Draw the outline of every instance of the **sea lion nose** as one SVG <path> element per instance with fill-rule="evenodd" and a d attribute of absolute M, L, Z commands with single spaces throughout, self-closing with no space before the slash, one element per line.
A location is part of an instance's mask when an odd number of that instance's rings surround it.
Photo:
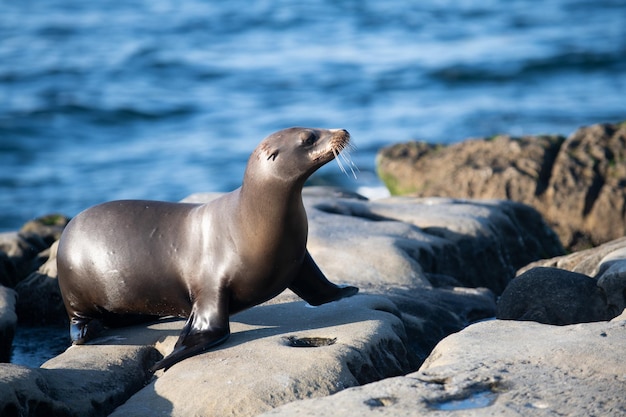
<path fill-rule="evenodd" d="M 345 129 L 328 129 L 334 134 L 339 134 L 343 136 L 350 136 L 349 132 Z"/>

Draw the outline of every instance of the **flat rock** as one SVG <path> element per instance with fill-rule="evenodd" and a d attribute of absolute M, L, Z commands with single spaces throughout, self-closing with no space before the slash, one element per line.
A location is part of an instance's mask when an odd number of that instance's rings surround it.
<path fill-rule="evenodd" d="M 425 197 L 432 196 L 463 198 L 487 198 L 508 199 L 528 204 L 538 209 L 568 249 L 577 250 L 596 245 L 624 236 L 626 232 L 626 130 L 626 123 L 616 124 L 599 124 L 581 128 L 568 137 L 543 135 L 517 138 L 503 135 L 490 138 L 472 139 L 446 146 L 415 142 L 394 145 L 380 150 L 377 159 L 378 174 L 393 194 Z"/>
<path fill-rule="evenodd" d="M 154 348 L 141 346 L 103 346 L 78 349 L 70 348 L 67 352 L 48 362 L 41 368 L 31 368 L 10 364 L 0 364 L 0 416 L 57 416 L 61 417 L 106 416 L 131 395 L 145 385 L 149 376 L 145 369 L 156 361 L 157 355 Z"/>
<path fill-rule="evenodd" d="M 314 258 L 328 275 L 339 281 L 345 280 L 362 288 L 383 289 L 391 287 L 425 288 L 445 286 L 484 287 L 499 295 L 514 276 L 516 270 L 534 260 L 552 257 L 565 253 L 558 238 L 545 223 L 537 211 L 523 204 L 502 200 L 487 200 L 483 201 L 442 198 L 421 198 L 399 197 L 368 201 L 356 198 L 336 198 L 331 195 L 321 196 L 319 190 L 305 190 L 305 203 L 310 225 L 308 248 Z"/>
<path fill-rule="evenodd" d="M 494 320 L 475 324 L 441 341 L 418 372 L 350 389 L 328 397 L 291 403 L 261 415 L 266 416 L 396 416 L 400 415 L 439 416 L 450 415 L 452 411 L 464 416 L 530 416 L 561 415 L 589 416 L 593 415 L 616 416 L 626 414 L 626 399 L 623 392 L 626 381 L 626 366 L 622 357 L 622 350 L 626 343 L 626 312 L 610 322 L 589 323 L 558 327 L 535 323 Z"/>
<path fill-rule="evenodd" d="M 284 403 L 304 398 L 328 395 L 349 387 L 400 374 L 405 370 L 416 366 L 416 361 L 407 347 L 407 340 L 399 313 L 394 304 L 382 297 L 359 295 L 315 308 L 307 308 L 303 301 L 259 306 L 234 316 L 231 322 L 233 334 L 225 344 L 207 353 L 184 360 L 163 373 L 159 373 L 157 379 L 116 410 L 113 416 L 150 416 L 159 415 L 178 416 L 201 415 L 226 416 L 252 416 Z M 288 339 L 301 340 L 311 338 L 322 342 L 320 347 L 292 347 Z M 172 333 L 171 338 L 164 343 L 168 351 L 173 345 L 178 333 Z"/>

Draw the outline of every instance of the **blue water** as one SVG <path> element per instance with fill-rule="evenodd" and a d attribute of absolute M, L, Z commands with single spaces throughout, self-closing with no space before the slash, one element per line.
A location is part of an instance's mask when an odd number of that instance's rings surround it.
<path fill-rule="evenodd" d="M 626 1 L 598 0 L 364 1 L 311 0 L 298 2 L 233 0 L 228 2 L 149 0 L 79 2 L 66 0 L 48 0 L 44 2 L 0 0 L 0 230 L 15 230 L 28 219 L 55 211 L 70 215 L 101 201 L 124 198 L 180 199 L 196 191 L 227 191 L 239 186 L 248 155 L 262 138 L 280 128 L 296 125 L 348 128 L 358 149 L 352 156 L 361 170 L 358 181 L 342 175 L 336 165 L 328 165 L 315 178 L 316 182 L 340 184 L 356 189 L 381 187 L 373 172 L 375 152 L 382 146 L 415 138 L 448 144 L 471 137 L 497 134 L 570 133 L 583 124 L 626 120 Z"/>

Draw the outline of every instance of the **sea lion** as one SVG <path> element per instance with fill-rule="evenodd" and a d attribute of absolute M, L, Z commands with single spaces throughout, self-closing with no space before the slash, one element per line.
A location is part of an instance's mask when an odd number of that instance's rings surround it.
<path fill-rule="evenodd" d="M 241 187 L 205 204 L 191 204 L 133 200 L 107 202 L 85 210 L 72 219 L 62 234 L 58 250 L 58 278 L 65 306 L 70 319 L 70 334 L 74 344 L 80 344 L 92 339 L 102 326 L 126 325 L 146 317 L 178 316 L 188 318 L 172 353 L 157 363 L 152 369 L 168 368 L 179 361 L 202 352 L 225 341 L 229 335 L 229 316 L 273 298 L 287 288 L 312 305 L 318 305 L 357 294 L 358 287 L 333 285 L 322 273 L 306 249 L 308 225 L 301 194 L 306 179 L 319 168 L 333 159 L 349 144 L 350 136 L 347 131 L 295 127 L 276 132 L 264 139 L 249 157 Z"/>

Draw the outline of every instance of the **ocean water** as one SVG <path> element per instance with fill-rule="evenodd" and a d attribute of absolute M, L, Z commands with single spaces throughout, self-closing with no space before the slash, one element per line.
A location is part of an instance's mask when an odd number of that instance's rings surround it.
<path fill-rule="evenodd" d="M 60 0 L 41 2 L 0 0 L 0 231 L 14 230 L 31 218 L 56 211 L 71 216 L 87 207 L 111 199 L 144 198 L 178 201 L 193 192 L 231 190 L 239 186 L 247 159 L 256 144 L 271 132 L 290 126 L 340 127 L 350 130 L 357 149 L 351 156 L 360 169 L 357 181 L 341 173 L 335 163 L 323 168 L 311 182 L 336 184 L 376 194 L 382 188 L 373 170 L 376 150 L 392 143 L 416 139 L 445 143 L 500 133 L 521 134 L 556 133 L 569 134 L 581 125 L 626 120 L 626 2 L 619 0 L 588 0 L 374 1 L 231 1 L 227 2 L 151 0 L 80 2 Z"/>

